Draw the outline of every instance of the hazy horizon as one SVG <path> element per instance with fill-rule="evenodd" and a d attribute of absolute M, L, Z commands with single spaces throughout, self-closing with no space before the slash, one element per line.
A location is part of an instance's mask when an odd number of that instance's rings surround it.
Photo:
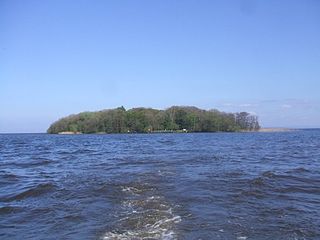
<path fill-rule="evenodd" d="M 95 111 L 123 106 L 127 109 L 135 107 L 149 107 L 159 109 L 164 109 L 173 105 L 186 105 L 229 112 L 245 111 L 258 116 L 262 127 L 313 128 L 320 128 L 320 70 L 319 66 L 320 54 L 320 1 L 255 1 L 251 0 L 235 1 L 102 1 L 11 1 L 5 0 L 0 2 L 0 116 L 0 133 L 32 133 L 45 132 L 51 123 L 65 116 L 85 111 Z"/>

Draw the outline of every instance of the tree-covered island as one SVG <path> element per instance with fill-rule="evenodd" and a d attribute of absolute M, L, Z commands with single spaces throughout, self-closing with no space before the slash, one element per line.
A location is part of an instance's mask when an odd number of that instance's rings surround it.
<path fill-rule="evenodd" d="M 149 108 L 134 108 L 127 110 L 123 107 L 93 112 L 85 112 L 65 117 L 53 123 L 46 132 L 53 134 L 66 132 L 73 133 L 139 133 L 162 132 L 219 132 L 254 131 L 260 128 L 257 116 L 252 115 L 246 112 L 234 113 L 227 113 L 216 110 L 203 110 L 196 107 L 188 106 L 173 106 L 165 110 L 160 110 Z"/>

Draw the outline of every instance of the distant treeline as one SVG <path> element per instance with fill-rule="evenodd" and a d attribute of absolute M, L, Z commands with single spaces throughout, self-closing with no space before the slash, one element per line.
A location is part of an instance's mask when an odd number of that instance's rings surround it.
<path fill-rule="evenodd" d="M 160 110 L 149 108 L 134 108 L 127 111 L 124 107 L 94 112 L 83 112 L 78 114 L 65 117 L 52 124 L 47 131 L 49 133 L 71 132 L 86 133 L 128 133 L 167 132 L 183 131 L 194 132 L 216 132 L 220 131 L 227 132 L 257 130 L 260 128 L 257 117 L 246 112 L 234 113 L 227 113 L 216 110 L 211 110 L 207 111 L 194 107 L 174 106 L 164 110 Z"/>

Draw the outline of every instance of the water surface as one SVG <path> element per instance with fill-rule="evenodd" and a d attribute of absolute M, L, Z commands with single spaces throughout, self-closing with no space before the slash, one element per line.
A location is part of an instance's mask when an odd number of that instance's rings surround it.
<path fill-rule="evenodd" d="M 0 239 L 7 239 L 219 239 L 320 239 L 320 130 L 305 130 L 279 133 L 212 133 L 178 134 L 62 135 L 32 134 L 0 134 Z"/>

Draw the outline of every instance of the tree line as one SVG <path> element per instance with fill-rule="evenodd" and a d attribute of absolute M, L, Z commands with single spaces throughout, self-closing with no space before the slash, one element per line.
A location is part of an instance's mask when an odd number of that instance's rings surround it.
<path fill-rule="evenodd" d="M 257 116 L 252 115 L 246 112 L 234 113 L 227 113 L 216 110 L 204 110 L 191 106 L 173 106 L 164 110 L 160 110 L 149 108 L 134 108 L 127 110 L 123 107 L 93 112 L 84 112 L 65 117 L 53 123 L 46 132 L 51 133 L 69 132 L 92 133 L 129 133 L 166 132 L 188 131 L 189 132 L 217 132 L 221 131 L 225 132 L 246 131 L 257 130 L 260 128 Z"/>

